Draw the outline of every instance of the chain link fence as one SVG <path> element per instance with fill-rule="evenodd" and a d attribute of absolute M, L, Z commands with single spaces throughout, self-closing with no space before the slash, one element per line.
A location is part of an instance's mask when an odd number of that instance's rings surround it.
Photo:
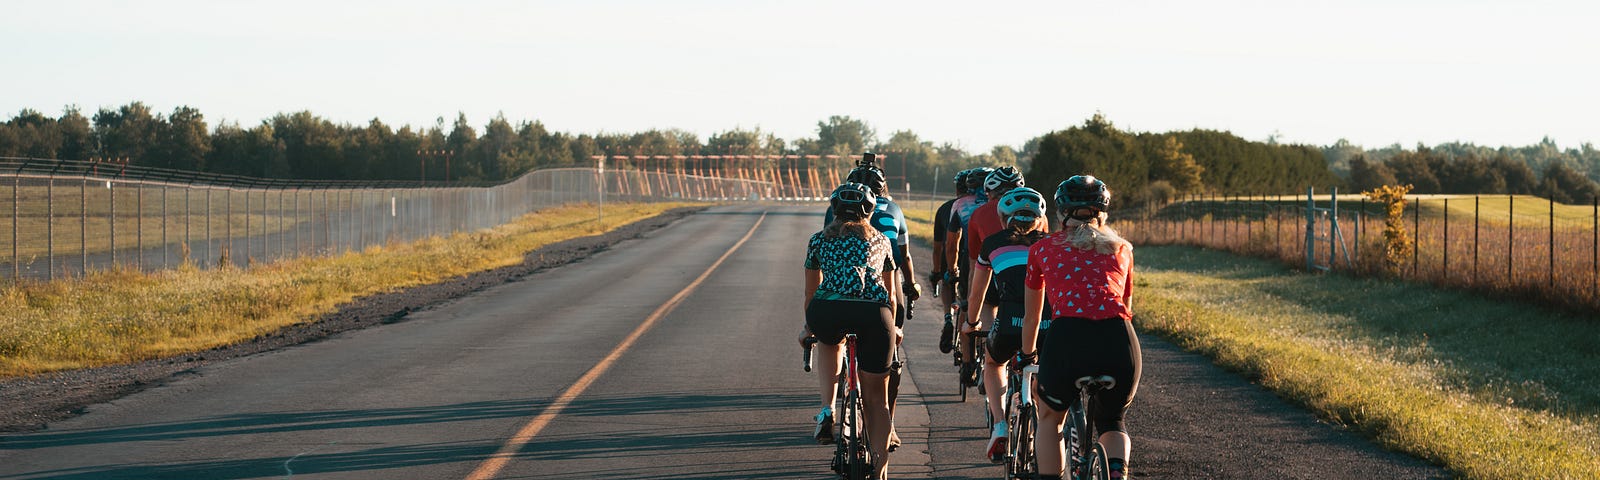
<path fill-rule="evenodd" d="M 359 251 L 366 247 L 492 227 L 543 208 L 574 203 L 688 201 L 720 202 L 761 200 L 804 201 L 828 194 L 807 186 L 783 183 L 777 175 L 764 178 L 708 169 L 697 174 L 660 170 L 581 168 L 541 169 L 503 183 L 464 183 L 316 181 L 270 180 L 89 162 L 0 157 L 0 219 L 0 257 L 10 260 L 0 278 L 49 280 L 116 268 L 159 270 L 187 264 L 203 269 L 229 264 L 241 267 L 293 257 Z"/>

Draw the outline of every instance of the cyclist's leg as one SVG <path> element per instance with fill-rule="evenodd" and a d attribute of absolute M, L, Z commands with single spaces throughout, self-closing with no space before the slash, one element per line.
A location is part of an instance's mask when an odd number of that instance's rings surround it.
<path fill-rule="evenodd" d="M 1019 329 L 991 323 L 990 333 L 987 339 L 988 357 L 984 365 L 983 378 L 992 418 L 1004 422 L 1004 402 L 1009 401 L 1004 398 L 1007 382 L 1005 367 L 1020 349 L 1021 333 Z"/>
<path fill-rule="evenodd" d="M 1059 479 L 1066 468 L 1066 445 L 1062 437 L 1062 431 L 1066 416 L 1066 406 L 1047 399 L 1055 396 L 1043 394 L 1041 390 L 1036 387 L 1034 402 L 1037 414 L 1037 421 L 1034 445 L 1038 468 L 1038 473 L 1042 476 L 1054 476 Z"/>
<path fill-rule="evenodd" d="M 856 315 L 857 322 L 858 350 L 861 378 L 863 407 L 869 441 L 878 471 L 878 477 L 883 478 L 887 471 L 888 439 L 892 423 L 888 405 L 889 369 L 893 352 L 893 313 L 886 307 L 878 307 L 876 321 L 869 315 Z"/>
<path fill-rule="evenodd" d="M 1095 419 L 1097 431 L 1103 432 L 1097 440 L 1105 447 L 1108 459 L 1114 463 L 1121 464 L 1122 468 L 1113 467 L 1114 475 L 1121 473 L 1115 470 L 1125 470 L 1131 454 L 1131 438 L 1125 431 L 1124 416 L 1136 393 L 1142 372 L 1141 349 L 1130 322 L 1117 322 L 1106 325 L 1097 337 L 1105 340 L 1101 343 L 1106 349 L 1102 358 L 1107 360 L 1103 370 L 1118 381 L 1116 386 L 1099 394 L 1099 410 Z"/>
<path fill-rule="evenodd" d="M 843 326 L 840 321 L 849 305 L 842 302 L 823 300 L 813 300 L 807 310 L 807 326 L 818 341 L 813 348 L 813 368 L 817 375 L 822 412 L 831 413 L 837 399 L 838 379 L 842 356 Z M 820 430 L 830 430 L 825 425 Z M 819 441 L 823 432 L 818 431 Z M 831 425 L 834 418 L 826 422 Z"/>

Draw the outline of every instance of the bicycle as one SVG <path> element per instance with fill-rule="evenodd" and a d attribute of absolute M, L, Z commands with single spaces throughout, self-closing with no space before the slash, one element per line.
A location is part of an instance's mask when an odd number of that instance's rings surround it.
<path fill-rule="evenodd" d="M 1038 364 L 1026 366 L 1020 370 L 1010 369 L 1009 380 L 1006 395 L 1005 413 L 1008 423 L 1008 446 L 1005 461 L 1007 479 L 1023 480 L 1037 478 L 1038 472 L 1037 458 L 1034 449 L 1034 438 L 1037 427 L 1036 411 L 1031 394 L 1033 378 L 1037 374 Z"/>
<path fill-rule="evenodd" d="M 1079 394 L 1079 402 L 1068 410 L 1067 426 L 1076 434 L 1070 436 L 1072 442 L 1069 449 L 1071 478 L 1075 480 L 1109 480 L 1108 458 L 1104 448 L 1098 441 L 1092 419 L 1099 406 L 1097 400 L 1099 392 L 1112 388 L 1116 385 L 1116 379 L 1106 375 L 1081 377 L 1075 381 Z"/>
<path fill-rule="evenodd" d="M 856 356 L 856 334 L 846 334 L 844 362 L 840 374 L 843 392 L 839 418 L 835 423 L 835 449 L 831 465 L 832 470 L 846 480 L 865 480 L 870 478 L 874 471 L 871 450 L 864 425 L 864 418 Z M 803 365 L 807 373 L 811 371 L 811 347 L 817 340 L 813 337 L 804 341 Z"/>

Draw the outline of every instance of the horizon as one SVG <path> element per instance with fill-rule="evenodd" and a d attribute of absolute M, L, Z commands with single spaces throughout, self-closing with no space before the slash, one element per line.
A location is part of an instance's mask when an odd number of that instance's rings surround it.
<path fill-rule="evenodd" d="M 1600 72 L 1583 47 L 1600 45 L 1600 30 L 1585 27 L 1584 19 L 1600 17 L 1600 5 L 1559 1 L 1518 2 L 1363 1 L 1331 6 L 1233 0 L 1202 3 L 1147 2 L 1075 8 L 1047 2 L 978 7 L 957 2 L 899 2 L 864 5 L 833 1 L 799 7 L 782 3 L 697 0 L 680 3 L 479 1 L 445 8 L 424 2 L 281 2 L 266 6 L 188 1 L 130 5 L 107 1 L 55 2 L 14 6 L 15 26 L 0 33 L 12 71 L 36 73 L 0 77 L 0 89 L 27 94 L 0 99 L 0 112 L 13 115 L 27 108 L 55 117 L 69 104 L 92 113 L 140 101 L 163 115 L 182 105 L 200 110 L 213 128 L 227 121 L 250 127 L 278 113 L 306 111 L 338 124 L 363 125 L 375 118 L 393 127 L 431 128 L 441 116 L 448 126 L 460 112 L 477 128 L 501 112 L 511 123 L 539 121 L 551 130 L 583 135 L 681 129 L 704 139 L 717 132 L 760 129 L 788 140 L 814 137 L 817 123 L 837 114 L 864 121 L 885 141 L 896 131 L 911 130 L 923 140 L 981 154 L 1000 144 L 1018 148 L 1035 136 L 1081 124 L 1097 111 L 1127 131 L 1218 130 L 1256 141 L 1328 146 L 1343 138 L 1366 149 L 1462 142 L 1491 148 L 1536 145 L 1548 137 L 1565 150 L 1599 142 L 1600 93 L 1587 84 Z"/>

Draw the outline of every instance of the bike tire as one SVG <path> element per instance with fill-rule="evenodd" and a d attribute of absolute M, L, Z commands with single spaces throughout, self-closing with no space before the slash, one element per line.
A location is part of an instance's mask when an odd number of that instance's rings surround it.
<path fill-rule="evenodd" d="M 1036 422 L 1032 406 L 1024 406 L 1019 409 L 1017 422 L 1015 422 L 1013 446 L 1016 478 L 1023 479 L 1029 479 L 1036 478 L 1038 473 L 1037 462 L 1034 452 L 1034 439 Z"/>
<path fill-rule="evenodd" d="M 852 429 L 847 458 L 848 465 L 846 478 L 852 480 L 867 480 L 872 472 L 872 467 L 870 443 L 864 430 L 864 420 L 862 404 L 859 396 L 852 394 L 849 399 Z"/>
<path fill-rule="evenodd" d="M 1089 468 L 1090 478 L 1094 480 L 1109 480 L 1109 470 L 1108 459 L 1104 447 L 1097 442 L 1094 442 L 1089 460 Z"/>

